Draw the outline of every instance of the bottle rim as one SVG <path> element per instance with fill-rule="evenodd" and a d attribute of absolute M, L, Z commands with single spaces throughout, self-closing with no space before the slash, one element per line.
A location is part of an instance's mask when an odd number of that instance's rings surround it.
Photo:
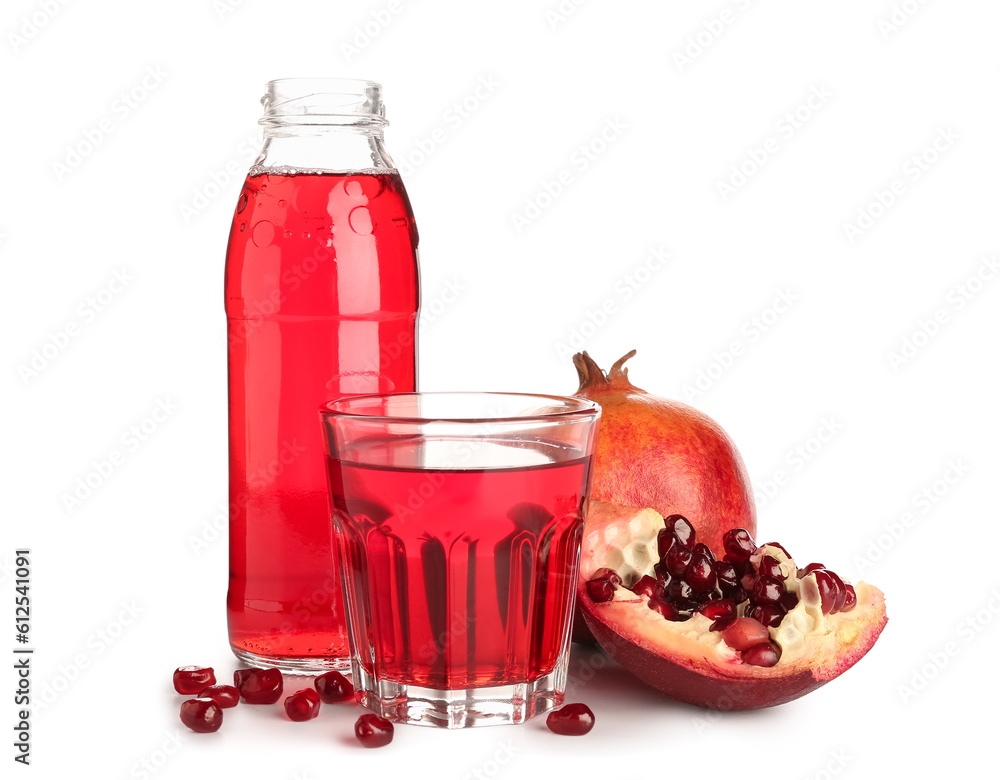
<path fill-rule="evenodd" d="M 322 77 L 282 78 L 267 82 L 265 94 L 260 100 L 265 111 L 258 124 L 272 127 L 292 124 L 313 125 L 360 125 L 383 126 L 388 124 L 385 118 L 385 106 L 382 100 L 380 83 L 371 80 Z"/>

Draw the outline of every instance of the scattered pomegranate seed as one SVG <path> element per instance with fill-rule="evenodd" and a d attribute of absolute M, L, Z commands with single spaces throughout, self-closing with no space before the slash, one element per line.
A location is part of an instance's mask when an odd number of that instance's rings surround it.
<path fill-rule="evenodd" d="M 186 700 L 181 704 L 180 713 L 180 719 L 188 728 L 197 733 L 211 733 L 219 730 L 222 723 L 223 716 L 221 707 L 212 699 L 207 697 L 202 697 Z"/>
<path fill-rule="evenodd" d="M 740 651 L 769 640 L 770 636 L 768 629 L 759 622 L 749 617 L 736 618 L 736 619 L 722 631 L 722 638 L 725 643 L 734 649 Z"/>
<path fill-rule="evenodd" d="M 289 719 L 296 722 L 301 722 L 318 717 L 320 706 L 320 696 L 313 688 L 304 688 L 287 697 L 284 702 L 284 709 Z"/>
<path fill-rule="evenodd" d="M 726 553 L 733 562 L 744 562 L 748 560 L 756 548 L 752 538 L 746 529 L 738 528 L 726 532 L 723 538 L 723 545 Z"/>
<path fill-rule="evenodd" d="M 615 570 L 606 567 L 598 570 L 594 575 L 593 579 L 607 579 L 616 587 L 622 585 L 622 578 Z"/>
<path fill-rule="evenodd" d="M 615 586 L 607 579 L 599 578 L 601 579 L 592 579 L 588 581 L 586 586 L 588 594 L 592 601 L 596 603 L 608 602 L 613 600 L 615 591 Z"/>
<path fill-rule="evenodd" d="M 229 708 L 237 706 L 239 699 L 239 692 L 234 686 L 224 685 L 213 685 L 204 689 L 198 694 L 199 698 L 210 698 L 223 709 Z"/>
<path fill-rule="evenodd" d="M 256 669 L 251 668 L 245 669 L 238 669 L 234 671 L 234 686 L 239 692 L 242 688 L 243 684 Z"/>
<path fill-rule="evenodd" d="M 784 585 L 782 581 L 770 576 L 759 576 L 753 586 L 751 598 L 756 604 L 774 604 L 779 602 L 785 591 Z"/>
<path fill-rule="evenodd" d="M 768 555 L 763 555 L 758 566 L 758 574 L 764 576 L 769 576 L 782 581 L 784 577 L 780 564 L 778 560 L 772 556 Z"/>
<path fill-rule="evenodd" d="M 592 730 L 595 722 L 594 714 L 587 705 L 580 703 L 572 703 L 552 712 L 547 716 L 546 723 L 549 730 L 557 734 L 571 736 L 578 736 L 586 734 Z"/>
<path fill-rule="evenodd" d="M 279 670 L 274 668 L 254 669 L 238 670 L 233 674 L 236 687 L 245 701 L 249 704 L 273 704 L 279 700 L 283 691 L 283 679 Z"/>
<path fill-rule="evenodd" d="M 677 514 L 673 514 L 664 519 L 665 525 L 668 529 L 672 530 L 679 541 L 685 546 L 689 548 L 693 548 L 696 541 L 696 532 L 693 526 L 684 516 Z"/>
<path fill-rule="evenodd" d="M 178 693 L 186 695 L 197 694 L 204 688 L 215 684 L 216 680 L 213 667 L 185 666 L 176 669 L 173 674 L 173 686 Z"/>
<path fill-rule="evenodd" d="M 681 543 L 678 543 L 671 547 L 664 558 L 664 562 L 669 573 L 674 576 L 683 576 L 685 573 L 693 557 L 693 552 Z"/>
<path fill-rule="evenodd" d="M 780 647 L 772 642 L 768 641 L 750 647 L 741 651 L 741 658 L 744 663 L 755 666 L 762 667 L 773 667 L 778 663 L 781 654 Z"/>
<path fill-rule="evenodd" d="M 723 619 L 736 617 L 737 611 L 735 602 L 730 599 L 714 599 L 703 605 L 700 610 L 701 614 L 710 619 L 716 621 Z"/>
<path fill-rule="evenodd" d="M 857 603 L 857 598 L 855 589 L 852 584 L 845 583 L 845 603 L 841 610 L 842 611 L 849 611 L 855 607 Z"/>
<path fill-rule="evenodd" d="M 352 684 L 342 673 L 335 671 L 331 671 L 315 677 L 314 684 L 315 688 L 321 700 L 325 703 L 331 704 L 348 700 L 354 698 L 354 689 Z"/>
<path fill-rule="evenodd" d="M 650 598 L 655 598 L 659 589 L 657 579 L 649 575 L 645 575 L 634 584 L 631 589 L 634 593 Z"/>
<path fill-rule="evenodd" d="M 376 748 L 386 746 L 392 741 L 394 728 L 391 722 L 372 713 L 366 713 L 358 718 L 355 724 L 355 735 L 364 748 Z"/>

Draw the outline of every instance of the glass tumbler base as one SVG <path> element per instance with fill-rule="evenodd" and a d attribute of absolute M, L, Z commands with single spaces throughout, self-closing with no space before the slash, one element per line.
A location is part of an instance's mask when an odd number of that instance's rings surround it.
<path fill-rule="evenodd" d="M 565 693 L 566 677 L 566 665 L 561 663 L 552 673 L 529 682 L 513 683 L 506 685 L 453 690 L 438 690 L 386 680 L 378 681 L 357 665 L 353 666 L 353 680 L 358 701 L 381 717 L 399 723 L 433 726 L 452 729 L 481 726 L 521 723 L 535 716 L 562 705 Z"/>

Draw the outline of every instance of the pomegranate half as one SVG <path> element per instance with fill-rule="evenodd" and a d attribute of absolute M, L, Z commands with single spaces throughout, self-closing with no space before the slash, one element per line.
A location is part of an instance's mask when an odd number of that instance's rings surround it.
<path fill-rule="evenodd" d="M 724 557 L 718 560 L 696 539 L 701 532 L 676 512 L 664 519 L 657 511 L 591 501 L 585 529 L 577 600 L 589 628 L 603 649 L 639 679 L 680 701 L 717 710 L 750 710 L 786 703 L 812 691 L 851 668 L 874 644 L 887 622 L 883 592 L 861 581 L 853 586 L 819 563 L 799 569 L 781 545 L 770 543 L 757 547 L 749 533 L 737 528 L 723 536 Z"/>

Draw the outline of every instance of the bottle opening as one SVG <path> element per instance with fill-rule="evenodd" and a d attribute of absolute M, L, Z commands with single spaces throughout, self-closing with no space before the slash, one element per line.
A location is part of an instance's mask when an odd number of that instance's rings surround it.
<path fill-rule="evenodd" d="M 260 99 L 265 111 L 258 123 L 267 127 L 295 124 L 308 125 L 322 125 L 359 124 L 382 126 L 386 124 L 384 104 L 381 97 L 381 85 L 373 81 L 335 78 L 287 78 L 267 82 L 265 95 Z"/>

